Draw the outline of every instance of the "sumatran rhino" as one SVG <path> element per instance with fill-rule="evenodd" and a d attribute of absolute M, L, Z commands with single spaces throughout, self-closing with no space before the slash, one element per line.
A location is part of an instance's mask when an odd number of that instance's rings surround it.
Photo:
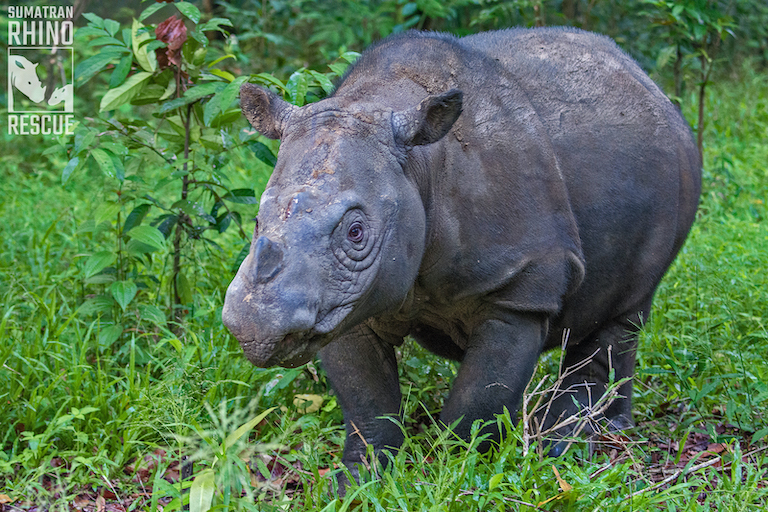
<path fill-rule="evenodd" d="M 616 380 L 633 375 L 638 330 L 649 314 L 655 289 L 683 243 L 696 213 L 701 184 L 700 157 L 686 122 L 655 83 L 607 37 L 572 29 L 515 29 L 457 38 L 447 34 L 412 32 L 389 37 L 362 54 L 329 98 L 298 109 L 268 91 L 247 83 L 241 87 L 241 108 L 254 128 L 267 137 L 283 140 L 275 170 L 262 196 L 251 250 L 228 289 L 222 317 L 252 363 L 260 367 L 301 365 L 318 353 L 342 407 L 348 434 L 343 459 L 349 467 L 361 462 L 367 443 L 380 450 L 402 444 L 402 429 L 384 416 L 397 416 L 402 407 L 395 350 L 408 335 L 435 354 L 462 362 L 439 419 L 467 438 L 474 419 L 490 420 L 506 408 L 515 413 L 541 351 L 560 346 L 564 330 L 570 330 L 564 365 L 573 366 L 594 353 L 592 360 L 564 383 L 575 388 L 555 401 L 549 415 L 571 414 L 604 391 L 612 367 Z M 604 417 L 615 429 L 631 426 L 631 382 L 625 383 Z"/>

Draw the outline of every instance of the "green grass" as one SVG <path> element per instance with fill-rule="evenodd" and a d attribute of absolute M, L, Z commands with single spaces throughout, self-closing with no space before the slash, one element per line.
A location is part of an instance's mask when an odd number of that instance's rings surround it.
<path fill-rule="evenodd" d="M 409 345 L 403 349 L 401 370 L 406 416 L 404 449 L 393 455 L 390 467 L 340 499 L 332 492 L 344 438 L 341 413 L 322 373 L 314 368 L 259 370 L 249 364 L 219 321 L 231 264 L 243 243 L 234 235 L 221 238 L 222 254 L 196 246 L 187 248 L 186 264 L 192 267 L 195 302 L 181 331 L 164 323 L 165 258 L 159 255 L 141 269 L 145 284 L 130 307 L 112 319 L 89 311 L 87 305 L 104 293 L 106 285 L 85 279 L 87 257 L 112 242 L 109 227 L 83 229 L 101 201 L 115 198 L 111 183 L 93 170 L 72 177 L 64 188 L 59 184 L 64 154 L 38 155 L 55 141 L 5 137 L 0 179 L 0 419 L 0 501 L 12 499 L 11 511 L 41 505 L 61 509 L 103 500 L 133 510 L 175 509 L 181 455 L 192 456 L 194 475 L 211 475 L 215 491 L 214 504 L 246 510 L 757 510 L 768 505 L 768 461 L 765 456 L 768 398 L 768 205 L 768 77 L 746 66 L 734 77 L 712 85 L 707 114 L 703 202 L 691 237 L 658 291 L 652 315 L 641 336 L 635 406 L 636 429 L 591 453 L 583 443 L 558 460 L 541 457 L 533 445 L 525 454 L 522 427 L 500 417 L 500 426 L 512 432 L 496 453 L 481 456 L 471 446 L 435 428 L 431 420 L 446 394 L 456 367 Z M 294 400 L 297 394 L 321 395 L 322 408 L 309 412 Z M 250 176 L 243 161 L 235 159 L 236 174 L 243 183 L 264 183 L 265 175 Z M 235 434 L 239 427 L 271 407 L 279 407 L 251 430 Z M 541 364 L 540 375 L 556 368 L 557 354 L 549 354 Z M 108 327 L 118 319 L 126 330 L 116 339 Z M 691 98 L 684 111 L 693 120 Z"/>

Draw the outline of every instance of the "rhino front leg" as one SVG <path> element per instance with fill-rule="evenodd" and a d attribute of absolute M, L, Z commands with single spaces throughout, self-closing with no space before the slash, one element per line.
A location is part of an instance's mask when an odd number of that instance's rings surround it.
<path fill-rule="evenodd" d="M 381 450 L 389 448 L 399 448 L 403 441 L 403 433 L 397 425 L 383 416 L 400 417 L 401 397 L 394 346 L 378 337 L 368 326 L 362 325 L 335 340 L 320 351 L 321 361 L 340 403 L 344 415 L 347 437 L 342 460 L 357 480 L 359 473 L 359 465 L 366 465 L 366 444 L 372 445 L 381 463 L 387 462 Z M 344 478 L 340 478 L 341 492 L 344 492 Z"/>
<path fill-rule="evenodd" d="M 441 414 L 441 421 L 448 426 L 461 417 L 462 418 L 453 431 L 464 439 L 469 439 L 473 420 L 492 420 L 507 407 L 514 418 L 524 390 L 532 374 L 544 343 L 548 324 L 546 315 L 534 313 L 509 313 L 501 319 L 488 320 L 475 327 L 471 333 L 469 343 L 451 392 Z M 489 441 L 499 440 L 499 431 L 492 426 L 486 431 L 491 435 Z M 488 441 L 480 445 L 482 451 L 491 447 Z"/>

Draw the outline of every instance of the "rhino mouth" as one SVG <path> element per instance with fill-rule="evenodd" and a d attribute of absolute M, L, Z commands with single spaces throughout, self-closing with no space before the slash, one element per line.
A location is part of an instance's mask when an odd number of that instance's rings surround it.
<path fill-rule="evenodd" d="M 265 368 L 275 366 L 294 368 L 309 362 L 316 353 L 331 340 L 328 335 L 315 335 L 308 333 L 291 333 L 281 337 L 277 337 L 266 340 L 244 340 L 239 342 L 247 359 L 255 366 Z"/>

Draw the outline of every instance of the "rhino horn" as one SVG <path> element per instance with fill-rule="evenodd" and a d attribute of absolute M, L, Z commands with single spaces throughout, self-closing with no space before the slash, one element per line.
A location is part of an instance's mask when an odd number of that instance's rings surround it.
<path fill-rule="evenodd" d="M 256 266 L 255 271 L 255 282 L 263 284 L 271 280 L 282 270 L 283 264 L 283 252 L 279 244 L 270 240 L 266 236 L 261 236 L 256 240 L 253 252 L 253 262 Z"/>
<path fill-rule="evenodd" d="M 428 96 L 416 106 L 406 110 L 394 113 L 391 118 L 396 141 L 407 146 L 430 144 L 439 140 L 446 135 L 460 115 L 462 110 L 463 94 L 460 89 L 452 89 L 441 94 Z"/>
<path fill-rule="evenodd" d="M 286 102 L 270 91 L 246 82 L 240 88 L 241 109 L 252 126 L 263 135 L 272 139 L 280 139 L 289 116 L 299 108 Z"/>

